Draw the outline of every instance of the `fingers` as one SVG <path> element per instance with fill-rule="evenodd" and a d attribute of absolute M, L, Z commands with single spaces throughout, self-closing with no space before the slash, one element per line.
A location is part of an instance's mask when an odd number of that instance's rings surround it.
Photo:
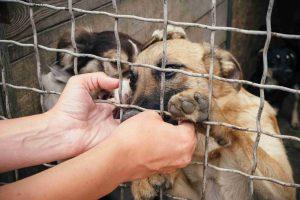
<path fill-rule="evenodd" d="M 100 90 L 101 89 L 110 90 L 118 88 L 119 84 L 119 80 L 108 76 L 102 72 L 98 72 L 94 73 L 88 73 L 75 76 L 73 76 L 70 80 L 74 85 L 78 84 L 82 84 L 83 85 L 90 91 Z"/>
<path fill-rule="evenodd" d="M 177 165 L 178 164 L 180 168 L 182 168 L 186 166 L 191 162 L 193 154 L 195 150 L 197 142 L 197 138 L 195 132 L 195 128 L 194 124 L 187 122 L 182 122 L 177 128 L 181 131 L 177 131 L 180 133 L 182 143 L 181 145 L 182 149 L 180 150 L 184 153 L 183 154 L 180 160 L 179 158 Z"/>

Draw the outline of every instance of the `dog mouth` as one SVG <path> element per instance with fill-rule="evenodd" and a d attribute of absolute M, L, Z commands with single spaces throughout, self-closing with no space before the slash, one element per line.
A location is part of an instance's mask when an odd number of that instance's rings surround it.
<path fill-rule="evenodd" d="M 132 117 L 140 113 L 142 111 L 140 111 L 136 109 L 125 109 L 124 112 L 121 122 L 123 122 Z M 163 121 L 167 123 L 173 124 L 174 125 L 178 125 L 178 121 L 173 119 L 170 115 L 164 114 L 162 116 Z M 119 108 L 115 108 L 113 112 L 115 119 L 120 119 L 120 110 Z"/>
<path fill-rule="evenodd" d="M 117 107 L 112 111 L 113 118 L 116 119 L 120 119 L 120 109 L 121 108 Z"/>
<path fill-rule="evenodd" d="M 168 115 L 164 114 L 163 117 L 162 116 L 164 122 L 169 123 L 174 125 L 178 125 L 178 120 L 173 119 L 170 115 Z"/>

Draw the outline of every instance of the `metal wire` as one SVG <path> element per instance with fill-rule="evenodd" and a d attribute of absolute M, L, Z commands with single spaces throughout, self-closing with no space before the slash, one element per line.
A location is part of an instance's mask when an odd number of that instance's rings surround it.
<path fill-rule="evenodd" d="M 122 93 L 123 87 L 123 76 L 121 62 L 121 45 L 118 28 L 118 18 L 115 18 L 114 21 L 114 33 L 117 46 L 117 62 L 116 60 L 117 65 L 118 75 L 120 83 L 119 85 L 118 92 L 120 103 L 120 104 L 124 104 Z M 121 185 L 119 185 L 120 189 L 120 199 L 123 200 L 124 198 L 124 187 L 121 183 Z M 112 0 L 112 4 L 116 14 L 118 14 L 118 9 L 116 0 Z M 123 108 L 120 108 L 120 119 L 122 122 L 124 112 Z"/>
<path fill-rule="evenodd" d="M 75 33 L 76 28 L 75 21 L 75 17 L 73 11 L 73 7 L 72 7 L 73 5 L 72 0 L 68 0 L 68 10 L 70 14 L 71 20 L 71 31 L 70 36 L 71 34 L 71 42 L 73 50 L 75 53 L 78 52 L 77 46 L 76 43 L 76 31 Z M 78 73 L 78 57 L 75 56 L 73 59 L 74 73 L 76 76 Z"/>
<path fill-rule="evenodd" d="M 36 61 L 37 75 L 38 80 L 39 88 L 43 89 L 42 81 L 41 76 L 42 78 L 41 69 L 40 55 L 39 52 L 38 43 L 37 32 L 35 23 L 34 19 L 33 8 L 31 7 L 29 7 L 30 23 L 31 21 L 32 30 L 33 34 L 34 48 Z M 40 94 L 40 104 L 43 112 L 45 111 L 43 101 L 43 96 L 44 95 Z M 29 1 L 32 2 L 31 0 Z"/>
<path fill-rule="evenodd" d="M 260 103 L 257 116 L 256 123 L 257 129 L 257 133 L 254 145 L 253 144 L 253 149 L 252 153 L 253 159 L 251 169 L 251 174 L 252 176 L 255 172 L 257 167 L 257 151 L 259 143 L 261 136 L 261 118 L 265 102 L 264 89 L 260 88 Z M 271 40 L 271 19 L 272 11 L 274 3 L 274 0 L 269 0 L 269 4 L 266 17 L 267 32 L 267 36 L 264 47 L 263 52 L 263 74 L 261 80 L 261 84 L 265 84 L 266 79 L 268 70 L 268 64 L 267 55 L 269 47 Z M 253 181 L 254 180 L 250 179 L 250 198 L 253 198 L 254 190 L 254 186 Z"/>
<path fill-rule="evenodd" d="M 163 50 L 162 55 L 163 53 L 161 68 L 162 69 L 164 70 L 166 66 L 167 62 L 167 35 L 168 17 L 168 0 L 163 0 L 163 17 L 164 21 L 163 26 Z M 162 117 L 164 113 L 164 104 L 165 86 L 165 73 L 163 70 L 160 74 L 160 113 Z M 160 193 L 159 198 L 160 196 L 160 200 L 164 199 L 163 198 L 163 190 L 161 186 L 159 192 Z"/>
<path fill-rule="evenodd" d="M 175 72 L 194 77 L 205 78 L 209 80 L 209 120 L 204 122 L 207 126 L 205 138 L 205 147 L 204 162 L 193 162 L 192 164 L 203 165 L 203 177 L 202 198 L 205 199 L 205 193 L 207 173 L 208 168 L 223 172 L 240 174 L 250 179 L 250 188 L 251 196 L 253 193 L 253 180 L 267 181 L 284 186 L 291 187 L 300 188 L 300 184 L 292 183 L 287 183 L 273 178 L 254 175 L 257 164 L 257 151 L 261 134 L 267 135 L 271 137 L 282 139 L 286 139 L 300 142 L 300 138 L 295 136 L 281 135 L 274 133 L 264 132 L 261 127 L 260 121 L 264 104 L 264 89 L 270 89 L 283 91 L 296 94 L 300 94 L 300 90 L 276 85 L 265 85 L 267 67 L 267 53 L 270 41 L 272 36 L 287 39 L 300 39 L 300 35 L 287 34 L 271 32 L 271 16 L 274 0 L 270 0 L 266 18 L 267 26 L 267 31 L 249 30 L 231 27 L 226 27 L 216 26 L 216 0 L 212 0 L 211 20 L 212 24 L 208 25 L 196 23 L 179 22 L 168 19 L 168 0 L 163 0 L 164 19 L 147 18 L 131 15 L 123 15 L 118 13 L 116 0 L 112 0 L 115 13 L 99 11 L 91 11 L 72 7 L 72 0 L 68 0 L 68 7 L 59 7 L 48 4 L 41 4 L 16 0 L 0 0 L 3 2 L 12 2 L 21 4 L 29 7 L 30 20 L 32 25 L 34 44 L 27 44 L 12 40 L 7 40 L 1 39 L 0 43 L 7 44 L 12 44 L 24 47 L 34 48 L 34 52 L 36 57 L 38 81 L 41 87 L 41 74 L 39 49 L 43 49 L 52 52 L 57 52 L 66 53 L 74 56 L 74 73 L 78 74 L 78 57 L 88 57 L 107 62 L 116 62 L 118 67 L 119 77 L 122 83 L 122 71 L 121 64 L 126 64 L 132 67 L 144 67 L 159 71 L 161 72 L 160 110 L 155 110 L 162 114 L 169 115 L 171 114 L 164 110 L 165 76 L 165 72 Z M 264 68 L 264 72 L 260 83 L 254 83 L 250 81 L 244 80 L 229 79 L 217 76 L 213 74 L 214 64 L 214 49 L 215 31 L 229 31 L 252 35 L 267 35 L 263 53 Z M 167 24 L 188 27 L 194 27 L 211 30 L 211 60 L 209 74 L 202 74 L 189 72 L 178 69 L 171 69 L 165 68 L 167 61 Z M 256 121 L 256 129 L 241 127 L 223 122 L 219 122 L 211 121 L 211 105 L 213 89 L 213 80 L 234 83 L 238 83 L 252 86 L 260 89 L 260 104 Z M 157 66 L 140 63 L 134 63 L 121 60 L 121 45 L 118 30 L 118 19 L 129 19 L 155 23 L 162 23 L 164 27 L 163 40 L 163 53 L 162 66 Z M 246 134 L 249 133 L 256 133 L 256 139 L 253 148 L 253 160 L 250 174 L 234 169 L 221 168 L 208 163 L 208 144 L 211 126 L 222 126 L 241 131 Z M 79 53 L 76 44 L 75 19 L 74 12 L 80 12 L 80 13 L 101 15 L 113 17 L 115 21 L 114 26 L 114 30 L 117 46 L 117 59 L 109 59 L 90 54 Z M 34 21 L 32 7 L 44 7 L 56 10 L 64 10 L 69 11 L 71 18 L 71 40 L 74 51 L 52 48 L 38 44 L 37 33 Z M 60 95 L 60 93 L 55 91 L 47 91 L 38 88 L 16 85 L 6 82 L 6 76 L 5 67 L 3 67 L 1 72 L 2 80 L 1 85 L 4 93 L 7 116 L 0 116 L 0 119 L 4 120 L 11 117 L 8 94 L 6 89 L 10 88 L 20 90 L 25 90 L 35 92 L 41 95 L 46 94 L 53 94 Z M 119 93 L 120 104 L 109 100 L 96 100 L 95 103 L 109 103 L 121 108 L 132 108 L 144 111 L 147 109 L 134 105 L 123 104 L 122 95 L 122 84 L 120 84 Z M 163 194 L 169 198 L 185 200 L 185 198 L 173 196 L 169 194 Z M 121 184 L 121 198 L 124 198 L 124 189 Z M 162 199 L 162 192 L 160 195 Z"/>
<path fill-rule="evenodd" d="M 290 183 L 285 182 L 275 179 L 267 177 L 261 176 L 257 176 L 249 174 L 246 173 L 235 169 L 230 169 L 218 167 L 214 165 L 208 163 L 208 167 L 209 167 L 218 171 L 232 173 L 238 174 L 243 176 L 247 177 L 252 180 L 258 180 L 271 182 L 276 184 L 288 187 L 291 187 L 300 188 L 300 184 Z M 205 164 L 202 162 L 192 162 L 191 164 L 201 165 Z"/>
<path fill-rule="evenodd" d="M 116 62 L 117 64 L 118 74 L 120 82 L 119 88 L 118 91 L 119 99 L 121 104 L 123 104 L 124 103 L 122 95 L 123 83 L 122 85 L 123 80 L 123 77 L 121 65 L 121 45 L 118 28 L 118 18 L 115 18 L 114 25 L 114 33 L 116 41 L 117 47 L 117 58 Z M 115 10 L 115 13 L 118 14 L 118 11 L 117 4 L 116 0 L 112 0 L 112 3 Z M 120 109 L 120 118 L 122 121 L 123 115 L 123 109 Z"/>
<path fill-rule="evenodd" d="M 212 104 L 213 84 L 214 63 L 215 39 L 215 31 L 213 30 L 211 31 L 210 40 L 210 50 L 211 58 L 209 72 L 209 82 L 208 87 L 209 91 L 208 98 L 209 103 L 208 108 L 208 119 L 210 122 L 211 118 L 212 114 L 211 115 L 212 109 Z M 203 176 L 202 183 L 201 200 L 205 200 L 206 192 L 207 171 L 208 161 L 209 138 L 210 137 L 211 125 L 207 125 L 206 129 L 205 140 L 205 151 L 204 155 Z M 216 25 L 216 0 L 212 0 L 211 3 L 212 8 L 211 9 L 211 23 L 213 27 Z"/>

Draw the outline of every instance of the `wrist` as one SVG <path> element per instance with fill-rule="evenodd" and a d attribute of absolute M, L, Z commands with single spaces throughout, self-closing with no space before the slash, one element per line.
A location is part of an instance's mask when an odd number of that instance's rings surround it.
<path fill-rule="evenodd" d="M 71 138 L 70 134 L 65 135 L 64 129 L 60 129 L 60 124 L 54 123 L 53 118 L 50 113 L 40 114 L 16 119 L 4 120 L 0 122 L 0 161 L 3 165 L 0 168 L 0 172 L 7 171 L 13 169 L 31 166 L 62 159 L 65 159 L 73 156 L 76 150 L 74 143 Z"/>
<path fill-rule="evenodd" d="M 116 186 L 129 180 L 129 173 L 128 173 L 130 159 L 128 157 L 128 148 L 127 148 L 120 144 L 120 142 L 119 138 L 118 138 L 114 136 L 108 138 L 104 141 L 93 148 L 82 154 L 83 155 L 87 153 L 87 154 L 94 155 L 102 155 L 100 159 L 94 159 L 95 162 L 94 165 L 99 172 L 95 174 L 99 174 L 103 173 L 103 169 L 107 166 L 108 170 L 103 177 L 108 176 L 110 177 L 110 183 L 115 185 Z M 102 162 L 105 160 L 105 163 Z"/>
<path fill-rule="evenodd" d="M 139 178 L 138 164 L 136 161 L 135 152 L 138 151 L 135 147 L 137 145 L 133 145 L 130 141 L 125 138 L 127 137 L 121 137 L 122 133 L 114 133 L 111 137 L 106 140 L 110 141 L 112 145 L 111 145 L 114 156 L 113 155 L 114 160 L 112 166 L 119 166 L 116 168 L 119 173 L 118 178 L 119 176 L 119 183 L 123 183 L 134 180 L 138 178 Z"/>
<path fill-rule="evenodd" d="M 58 148 L 60 149 L 60 153 L 58 154 L 61 158 L 58 159 L 58 160 L 70 158 L 78 155 L 84 152 L 82 143 L 81 145 L 82 133 L 83 131 L 80 123 L 72 123 L 71 127 L 70 124 L 71 119 L 69 119 L 60 113 L 53 112 L 52 110 L 49 111 L 42 114 L 44 119 L 47 124 L 46 126 L 45 133 L 47 135 L 51 138 L 58 144 Z"/>

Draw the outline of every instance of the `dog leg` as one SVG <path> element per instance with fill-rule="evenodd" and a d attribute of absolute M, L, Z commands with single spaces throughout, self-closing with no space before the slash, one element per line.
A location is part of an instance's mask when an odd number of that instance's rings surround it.
<path fill-rule="evenodd" d="M 165 176 L 171 176 L 169 175 L 163 175 L 157 174 L 148 178 L 139 180 L 133 181 L 131 187 L 132 193 L 133 195 L 135 200 L 147 200 L 154 199 L 159 193 L 161 187 L 165 187 L 162 189 L 167 189 L 170 185 L 170 180 Z"/>

